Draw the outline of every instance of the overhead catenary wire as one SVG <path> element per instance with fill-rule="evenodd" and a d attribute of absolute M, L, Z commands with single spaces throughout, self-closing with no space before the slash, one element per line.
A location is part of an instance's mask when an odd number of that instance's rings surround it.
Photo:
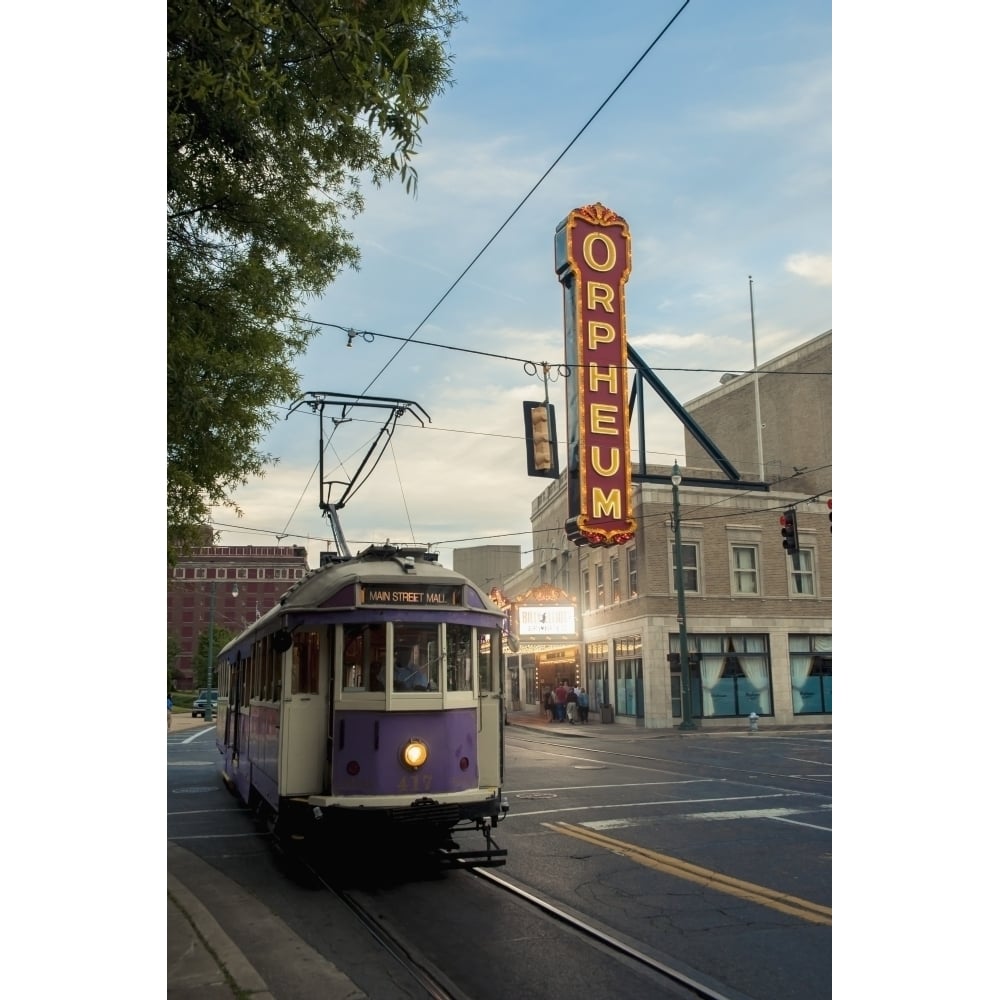
<path fill-rule="evenodd" d="M 440 297 L 401 345 L 369 382 L 363 392 L 367 392 L 400 354 L 406 345 L 427 322 L 495 241 L 598 116 L 674 23 L 691 1 L 685 0 L 676 12 L 578 131 L 505 219 L 498 228 Z"/>
<path fill-rule="evenodd" d="M 308 324 L 338 329 L 354 336 L 362 336 L 370 342 L 376 338 L 392 340 L 449 351 L 471 354 L 496 360 L 514 362 L 523 366 L 534 366 L 540 369 L 545 366 L 554 367 L 551 363 L 486 351 L 428 341 L 413 339 L 412 335 L 408 337 L 354 328 L 304 317 L 292 315 L 288 317 Z M 724 368 L 661 366 L 649 366 L 650 371 L 704 374 L 736 374 L 732 367 Z M 832 370 L 813 371 L 782 370 L 770 370 L 763 366 L 760 370 L 760 375 L 803 375 L 832 377 Z M 560 362 L 557 367 L 568 371 L 585 366 Z M 605 368 L 629 369 L 630 365 L 616 365 L 608 363 Z M 737 373 L 743 375 L 752 374 L 753 368 Z"/>

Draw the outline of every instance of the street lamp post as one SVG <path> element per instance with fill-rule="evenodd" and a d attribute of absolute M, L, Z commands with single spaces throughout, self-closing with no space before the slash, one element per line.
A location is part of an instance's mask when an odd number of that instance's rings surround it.
<path fill-rule="evenodd" d="M 212 688 L 214 631 L 215 613 L 215 601 L 217 580 L 212 580 L 211 585 L 210 614 L 208 648 L 207 681 L 207 697 L 204 717 L 206 722 L 212 721 L 213 715 L 213 710 L 211 694 Z M 232 595 L 235 599 L 239 594 L 239 587 L 234 581 L 232 589 Z"/>
<path fill-rule="evenodd" d="M 677 462 L 673 466 L 671 478 L 672 485 L 673 507 L 675 586 L 677 595 L 681 677 L 682 721 L 679 727 L 680 731 L 691 731 L 697 729 L 692 719 L 690 672 L 686 619 L 685 596 L 682 560 L 682 542 L 679 495 L 679 486 L 682 480 Z"/>

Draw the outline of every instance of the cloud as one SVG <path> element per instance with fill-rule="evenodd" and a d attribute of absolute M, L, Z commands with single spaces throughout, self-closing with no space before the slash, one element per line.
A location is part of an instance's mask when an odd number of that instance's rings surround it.
<path fill-rule="evenodd" d="M 816 285 L 828 287 L 832 285 L 832 258 L 828 255 L 804 253 L 794 254 L 786 259 L 784 266 L 787 271 Z"/>

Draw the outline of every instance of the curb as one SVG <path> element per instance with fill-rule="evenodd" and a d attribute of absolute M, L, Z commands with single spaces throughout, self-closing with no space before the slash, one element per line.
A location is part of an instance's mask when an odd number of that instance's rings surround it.
<path fill-rule="evenodd" d="M 205 907 L 176 877 L 168 872 L 168 899 L 175 904 L 211 953 L 223 973 L 235 986 L 238 990 L 259 1000 L 275 1000 L 262 978 Z"/>

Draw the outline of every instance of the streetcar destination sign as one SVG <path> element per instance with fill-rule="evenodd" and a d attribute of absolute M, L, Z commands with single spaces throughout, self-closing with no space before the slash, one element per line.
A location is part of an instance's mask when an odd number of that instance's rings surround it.
<path fill-rule="evenodd" d="M 359 584 L 359 604 L 374 605 L 455 606 L 462 604 L 462 586 L 411 585 L 405 588 L 394 587 L 388 584 Z"/>

